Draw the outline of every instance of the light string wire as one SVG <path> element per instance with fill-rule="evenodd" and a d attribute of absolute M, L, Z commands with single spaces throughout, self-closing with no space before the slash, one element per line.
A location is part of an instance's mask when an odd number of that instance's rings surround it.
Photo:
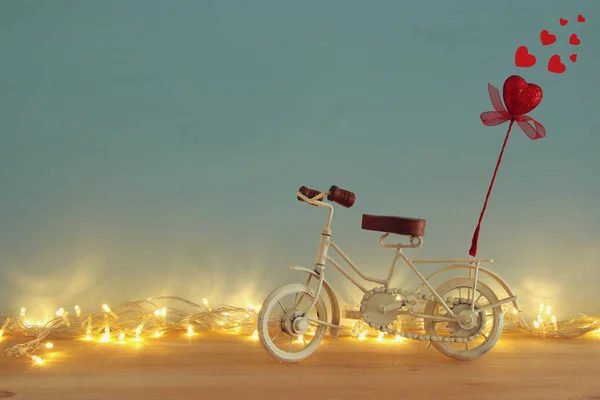
<path fill-rule="evenodd" d="M 162 296 L 138 301 L 126 302 L 112 309 L 106 304 L 102 305 L 101 311 L 96 313 L 82 313 L 79 307 L 75 306 L 75 314 L 70 313 L 61 308 L 56 313 L 56 317 L 45 324 L 28 322 L 25 318 L 25 308 L 21 309 L 21 314 L 19 318 L 0 315 L 0 338 L 5 334 L 16 336 L 34 338 L 24 343 L 17 344 L 5 350 L 5 357 L 10 358 L 27 357 L 38 363 L 43 363 L 42 359 L 34 354 L 48 339 L 82 339 L 93 340 L 99 337 L 101 342 L 132 340 L 142 340 L 147 337 L 159 337 L 166 333 L 176 331 L 186 331 L 190 337 L 200 330 L 229 331 L 233 333 L 257 336 L 256 323 L 259 307 L 235 307 L 227 305 L 220 305 L 213 308 L 205 298 L 201 306 L 185 299 L 173 296 Z M 600 329 L 600 318 L 594 318 L 584 314 L 579 314 L 571 320 L 558 322 L 551 313 L 550 307 L 540 306 L 537 317 L 531 325 L 519 313 L 507 312 L 509 308 L 504 308 L 505 330 L 515 330 L 540 337 L 573 339 L 594 331 Z M 360 320 L 351 325 L 343 325 L 339 332 L 339 336 L 350 336 L 356 339 L 362 339 L 373 336 L 384 337 L 383 332 L 371 328 Z M 409 331 L 418 331 L 424 329 L 422 320 L 412 317 L 404 316 L 395 323 L 398 330 Z M 188 312 L 178 308 L 159 307 L 158 301 L 179 302 L 193 310 Z M 346 307 L 344 313 L 355 317 L 360 313 L 357 309 Z"/>

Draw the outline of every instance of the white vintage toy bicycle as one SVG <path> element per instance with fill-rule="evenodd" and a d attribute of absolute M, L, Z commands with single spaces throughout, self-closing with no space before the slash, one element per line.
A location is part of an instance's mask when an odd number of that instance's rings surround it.
<path fill-rule="evenodd" d="M 329 327 L 331 336 L 337 338 L 340 328 L 340 307 L 334 291 L 325 278 L 325 266 L 328 262 L 364 293 L 360 308 L 360 316 L 372 328 L 390 334 L 416 340 L 429 342 L 444 355 L 459 360 L 472 360 L 488 352 L 497 342 L 503 330 L 503 315 L 502 304 L 513 303 L 515 310 L 519 310 L 517 299 L 504 281 L 490 270 L 481 268 L 480 264 L 493 262 L 493 260 L 411 260 L 403 252 L 404 247 L 414 249 L 421 246 L 426 220 L 411 218 L 363 215 L 361 229 L 384 232 L 379 241 L 382 247 L 396 250 L 388 275 L 384 280 L 366 276 L 331 239 L 331 228 L 333 208 L 324 198 L 348 208 L 354 204 L 355 194 L 332 185 L 329 191 L 321 192 L 302 186 L 296 193 L 298 200 L 327 209 L 328 213 L 321 237 L 314 268 L 310 269 L 296 266 L 289 266 L 294 270 L 308 273 L 307 283 L 297 283 L 281 286 L 270 294 L 264 302 L 258 316 L 258 334 L 261 343 L 268 353 L 281 362 L 297 362 L 310 356 L 317 348 Z M 400 258 L 416 275 L 422 283 L 415 293 L 389 287 Z M 398 317 L 402 315 L 422 319 L 424 334 L 405 332 L 394 328 Z M 468 270 L 468 276 L 453 278 L 434 289 L 429 281 L 442 272 L 459 269 Z M 355 279 L 328 254 L 331 247 L 363 281 L 378 284 L 375 288 L 368 289 Z M 496 281 L 506 292 L 508 296 L 500 301 L 492 289 L 479 280 L 480 274 L 486 274 Z M 453 264 L 438 270 L 426 278 L 416 269 L 415 264 Z M 408 243 L 385 244 L 383 240 L 394 234 L 408 237 Z M 331 311 L 331 321 L 323 296 L 323 289 L 329 299 Z M 312 278 L 318 281 L 315 289 L 310 286 Z M 429 294 L 419 293 L 422 287 L 428 288 Z"/>

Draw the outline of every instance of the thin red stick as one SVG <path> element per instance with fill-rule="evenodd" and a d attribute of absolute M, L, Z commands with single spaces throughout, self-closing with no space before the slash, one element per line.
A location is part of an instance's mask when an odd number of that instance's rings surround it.
<path fill-rule="evenodd" d="M 478 246 L 479 235 L 482 222 L 488 203 L 499 167 L 501 163 L 502 159 L 512 127 L 515 121 L 514 117 L 510 122 L 498 159 L 493 175 L 492 179 L 490 183 L 483 207 L 479 217 L 478 223 L 473 235 L 472 240 L 471 247 L 469 251 L 469 256 L 476 257 Z"/>

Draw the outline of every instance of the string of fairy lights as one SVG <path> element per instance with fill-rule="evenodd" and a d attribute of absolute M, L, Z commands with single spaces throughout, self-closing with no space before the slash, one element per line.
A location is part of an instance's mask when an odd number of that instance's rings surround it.
<path fill-rule="evenodd" d="M 137 301 L 127 302 L 113 308 L 106 304 L 101 305 L 96 313 L 84 313 L 79 306 L 75 305 L 72 314 L 63 308 L 56 311 L 56 317 L 45 323 L 28 321 L 26 308 L 22 307 L 18 318 L 1 315 L 0 339 L 5 335 L 33 338 L 27 342 L 15 345 L 4 351 L 7 358 L 27 357 L 37 364 L 44 364 L 44 360 L 34 353 L 41 347 L 52 348 L 54 344 L 49 340 L 81 339 L 106 343 L 113 341 L 140 341 L 148 337 L 159 337 L 170 332 L 179 332 L 191 336 L 202 330 L 228 331 L 257 338 L 256 319 L 260 306 L 235 307 L 227 305 L 212 307 L 206 298 L 200 305 L 179 297 L 164 296 Z M 577 338 L 600 328 L 600 319 L 581 314 L 568 321 L 558 321 L 551 311 L 551 307 L 541 304 L 536 317 L 530 325 L 521 315 L 506 308 L 504 316 L 507 330 L 515 330 L 546 338 Z M 370 328 L 360 319 L 352 325 L 343 326 L 339 334 L 361 340 L 374 337 L 378 340 L 383 340 L 385 336 L 383 332 Z M 415 331 L 423 329 L 421 320 L 404 316 L 398 323 L 405 331 Z M 178 303 L 192 310 L 186 311 L 180 308 L 159 306 L 164 302 Z M 357 314 L 358 310 L 346 307 L 345 315 Z M 403 341 L 401 337 L 396 337 L 395 341 Z"/>

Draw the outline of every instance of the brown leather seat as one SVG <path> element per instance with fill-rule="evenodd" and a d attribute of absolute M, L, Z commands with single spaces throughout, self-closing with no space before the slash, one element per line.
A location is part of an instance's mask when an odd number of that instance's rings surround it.
<path fill-rule="evenodd" d="M 421 237 L 424 236 L 425 232 L 426 221 L 422 219 L 388 216 L 379 216 L 363 214 L 362 221 L 362 229 L 387 233 L 392 233 L 400 235 Z"/>

